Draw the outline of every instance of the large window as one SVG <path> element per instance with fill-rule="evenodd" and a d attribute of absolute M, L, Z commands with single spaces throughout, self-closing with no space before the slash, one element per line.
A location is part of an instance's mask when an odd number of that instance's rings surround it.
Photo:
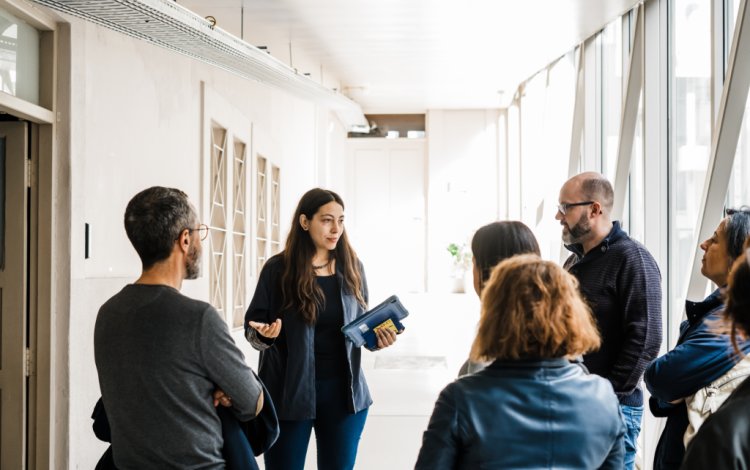
<path fill-rule="evenodd" d="M 0 91 L 10 94 L 29 102 L 39 105 L 39 85 L 40 33 L 35 28 L 4 10 L 0 9 Z"/>
<path fill-rule="evenodd" d="M 742 206 L 750 206 L 750 173 L 750 119 L 748 116 L 750 113 L 750 100 L 748 100 L 745 111 L 731 178 L 727 195 L 727 207 L 738 208 Z"/>
<path fill-rule="evenodd" d="M 599 111 L 601 122 L 601 171 L 611 182 L 615 183 L 622 122 L 623 104 L 627 82 L 627 68 L 630 64 L 631 46 L 635 29 L 636 15 L 632 12 L 622 18 L 618 18 L 607 25 L 598 37 L 599 50 L 598 63 L 599 82 L 601 86 L 600 107 Z M 638 113 L 633 144 L 633 152 L 628 180 L 627 195 L 621 221 L 624 229 L 632 236 L 640 241 L 644 240 L 644 195 L 643 150 L 643 106 L 641 93 L 638 99 Z"/>
<path fill-rule="evenodd" d="M 627 193 L 622 218 L 622 225 L 631 237 L 641 242 L 645 241 L 645 201 L 644 144 L 643 115 L 644 111 L 643 100 L 643 91 L 638 95 L 638 108 L 633 138 L 632 156 L 628 179 Z M 624 67 L 631 66 L 631 57 L 633 53 L 634 35 L 636 31 L 636 11 L 632 11 L 624 17 L 622 22 L 625 26 L 623 30 L 622 53 Z M 622 75 L 627 76 L 629 70 L 625 67 Z M 635 80 L 641 79 L 638 77 L 631 77 Z M 627 83 L 624 79 L 623 89 Z M 612 173 L 616 172 L 612 168 Z M 614 175 L 609 176 L 613 179 Z"/>
<path fill-rule="evenodd" d="M 601 99 L 601 130 L 602 134 L 601 141 L 601 166 L 602 172 L 610 181 L 614 181 L 616 165 L 622 109 L 623 91 L 623 64 L 624 60 L 623 47 L 622 19 L 618 18 L 605 27 L 599 37 L 600 49 Z"/>
<path fill-rule="evenodd" d="M 727 206 L 735 208 L 745 205 L 750 205 L 750 166 L 750 99 L 749 98 L 746 106 L 731 178 L 728 190 L 727 199 Z M 726 45 L 727 43 L 726 57 L 729 53 L 729 45 L 731 41 L 736 21 L 739 4 L 739 0 L 729 0 L 726 25 L 728 31 Z"/>
<path fill-rule="evenodd" d="M 711 0 L 673 0 L 670 4 L 671 33 L 670 38 L 670 98 L 671 102 L 670 171 L 670 279 L 669 291 L 672 301 L 672 329 L 676 328 L 681 316 L 676 314 L 676 309 L 681 310 L 685 296 L 692 253 L 696 245 L 695 233 L 710 151 L 712 118 L 711 113 Z"/>
<path fill-rule="evenodd" d="M 555 216 L 560 188 L 567 178 L 571 141 L 576 82 L 575 53 L 571 52 L 531 78 L 526 84 L 521 101 L 521 143 L 522 157 L 520 162 L 522 206 L 521 218 L 536 234 L 544 258 L 558 259 L 560 253 L 560 228 Z"/>
<path fill-rule="evenodd" d="M 643 243 L 645 239 L 645 182 L 643 136 L 643 92 L 639 97 L 639 104 L 633 144 L 633 152 L 628 182 L 628 195 L 624 212 L 623 225 L 631 237 Z"/>

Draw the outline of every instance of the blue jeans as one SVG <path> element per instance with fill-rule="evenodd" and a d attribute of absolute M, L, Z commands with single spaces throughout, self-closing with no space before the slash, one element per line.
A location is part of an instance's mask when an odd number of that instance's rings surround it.
<path fill-rule="evenodd" d="M 316 418 L 308 420 L 280 420 L 280 434 L 278 440 L 264 455 L 265 470 L 303 470 L 312 429 L 315 429 L 317 452 L 317 470 L 353 470 L 358 446 L 368 413 L 368 408 L 352 415 L 347 409 L 348 397 L 347 392 L 348 384 L 346 380 L 336 379 L 316 380 Z"/>
<path fill-rule="evenodd" d="M 630 406 L 621 404 L 620 408 L 626 428 L 625 442 L 624 470 L 632 470 L 634 467 L 637 449 L 637 441 L 641 428 L 643 410 L 643 406 Z"/>

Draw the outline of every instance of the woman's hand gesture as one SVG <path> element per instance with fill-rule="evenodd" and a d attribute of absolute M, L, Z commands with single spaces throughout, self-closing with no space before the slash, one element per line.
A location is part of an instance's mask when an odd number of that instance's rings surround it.
<path fill-rule="evenodd" d="M 280 333 L 282 325 L 282 321 L 279 317 L 272 323 L 268 324 L 259 322 L 249 321 L 249 326 L 254 329 L 257 333 L 266 338 L 272 339 L 277 337 Z"/>

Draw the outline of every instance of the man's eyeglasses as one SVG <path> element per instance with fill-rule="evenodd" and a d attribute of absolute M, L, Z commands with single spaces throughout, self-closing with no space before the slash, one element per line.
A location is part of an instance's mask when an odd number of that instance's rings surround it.
<path fill-rule="evenodd" d="M 727 216 L 731 216 L 737 213 L 744 213 L 750 215 L 750 206 L 742 205 L 739 209 L 731 208 L 725 208 L 724 212 L 726 217 Z"/>
<path fill-rule="evenodd" d="M 571 207 L 588 205 L 592 204 L 596 201 L 584 201 L 586 202 L 566 203 L 562 203 L 557 206 L 558 212 L 562 214 L 562 215 L 566 215 L 567 212 Z"/>
<path fill-rule="evenodd" d="M 187 228 L 188 232 L 191 233 L 197 230 L 201 241 L 205 240 L 208 235 L 209 231 L 209 227 L 208 226 L 204 224 L 200 224 L 197 228 Z"/>

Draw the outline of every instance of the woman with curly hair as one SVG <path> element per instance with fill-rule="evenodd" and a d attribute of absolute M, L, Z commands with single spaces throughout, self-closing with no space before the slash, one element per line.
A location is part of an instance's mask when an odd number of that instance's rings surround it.
<path fill-rule="evenodd" d="M 588 372 L 579 361 L 580 355 L 599 347 L 600 338 L 590 311 L 580 295 L 576 279 L 557 264 L 540 259 L 537 255 L 525 254 L 506 259 L 496 266 L 482 291 L 481 316 L 477 335 L 471 350 L 471 360 L 491 363 L 483 370 L 460 378 L 443 389 L 437 401 L 420 449 L 415 469 L 542 468 L 623 468 L 625 425 L 620 414 L 617 398 L 609 381 Z"/>

